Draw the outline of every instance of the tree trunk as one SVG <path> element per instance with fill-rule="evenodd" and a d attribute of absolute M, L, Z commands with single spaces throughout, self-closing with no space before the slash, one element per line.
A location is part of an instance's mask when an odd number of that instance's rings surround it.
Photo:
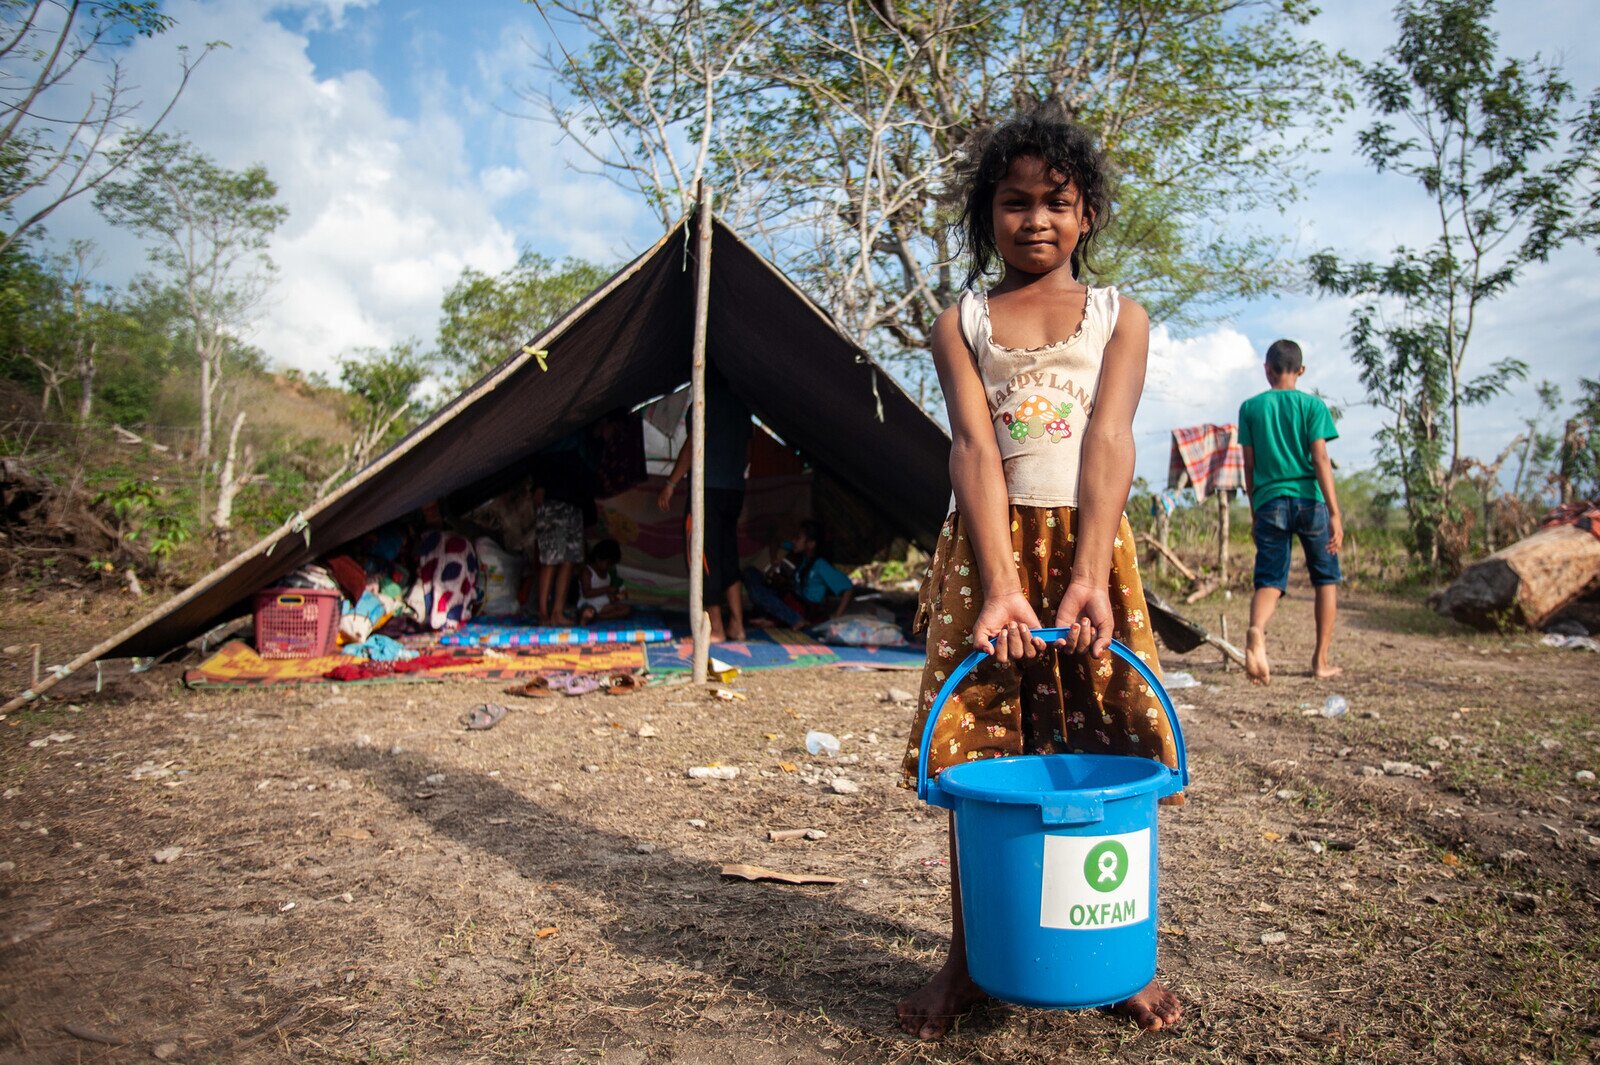
<path fill-rule="evenodd" d="M 229 436 L 226 453 L 219 481 L 217 502 L 212 522 L 214 536 L 219 546 L 225 546 L 231 535 L 231 512 L 237 492 L 251 478 L 248 472 L 242 477 L 235 476 L 239 434 L 246 419 L 246 412 L 241 409 L 234 419 Z"/>
<path fill-rule="evenodd" d="M 211 451 L 212 433 L 213 360 L 205 344 L 197 337 L 195 344 L 200 364 L 200 433 L 198 447 L 198 456 L 202 468 L 208 463 Z"/>
<path fill-rule="evenodd" d="M 80 337 L 78 344 L 77 373 L 81 389 L 78 412 L 78 421 L 80 425 L 87 424 L 92 411 L 93 389 L 96 372 L 96 353 L 98 341 L 91 341 L 86 345 Z"/>
<path fill-rule="evenodd" d="M 1439 596 L 1436 611 L 1480 628 L 1495 629 L 1509 621 L 1540 627 L 1555 613 L 1600 586 L 1600 539 L 1586 530 L 1569 525 L 1543 529 L 1468 568 Z"/>

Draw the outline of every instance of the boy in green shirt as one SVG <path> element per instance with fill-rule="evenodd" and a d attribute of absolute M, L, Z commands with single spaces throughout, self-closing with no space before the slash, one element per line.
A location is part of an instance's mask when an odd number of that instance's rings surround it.
<path fill-rule="evenodd" d="M 1325 402 L 1295 388 L 1304 370 L 1301 348 L 1291 340 L 1277 340 L 1267 350 L 1264 368 L 1270 389 L 1243 402 L 1238 416 L 1238 438 L 1243 450 L 1246 486 L 1253 512 L 1252 533 L 1257 550 L 1246 652 L 1246 672 L 1253 682 L 1266 685 L 1271 679 L 1265 630 L 1287 585 L 1293 539 L 1300 539 L 1315 594 L 1316 645 L 1311 665 L 1312 677 L 1325 680 L 1343 672 L 1328 661 L 1337 608 L 1337 586 L 1341 578 L 1338 555 L 1344 535 L 1326 443 L 1339 435 Z"/>

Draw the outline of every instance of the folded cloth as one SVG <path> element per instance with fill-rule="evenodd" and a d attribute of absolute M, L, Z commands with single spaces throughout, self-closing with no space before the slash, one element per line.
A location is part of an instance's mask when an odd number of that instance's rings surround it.
<path fill-rule="evenodd" d="M 360 642 L 347 644 L 342 649 L 342 653 L 365 658 L 375 662 L 393 662 L 419 657 L 419 652 L 408 648 L 391 637 L 380 634 L 375 634 Z"/>
<path fill-rule="evenodd" d="M 1595 500 L 1578 500 L 1565 504 L 1550 511 L 1541 521 L 1541 529 L 1565 525 L 1573 525 L 1600 538 L 1600 499 Z"/>
<path fill-rule="evenodd" d="M 1169 488 L 1182 488 L 1186 482 L 1194 487 L 1197 502 L 1203 502 L 1207 494 L 1214 491 L 1244 488 L 1243 450 L 1236 442 L 1236 425 L 1228 423 L 1220 425 L 1208 424 L 1172 430 L 1172 445 L 1169 460 Z"/>
<path fill-rule="evenodd" d="M 407 660 L 391 661 L 362 661 L 336 667 L 324 674 L 324 678 L 339 681 L 346 681 L 368 679 L 389 675 L 424 671 L 428 669 L 461 664 L 462 660 L 454 656 L 446 654 L 421 655 Z"/>

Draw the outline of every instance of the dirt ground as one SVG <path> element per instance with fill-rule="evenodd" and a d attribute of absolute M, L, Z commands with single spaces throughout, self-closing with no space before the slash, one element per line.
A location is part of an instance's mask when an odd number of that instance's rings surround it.
<path fill-rule="evenodd" d="M 1178 692 L 1195 777 L 1187 806 L 1162 812 L 1160 968 L 1188 1009 L 1178 1031 L 1143 1034 L 1105 1015 L 985 1006 L 942 1043 L 920 1044 L 897 1031 L 893 1004 L 937 966 L 948 939 L 944 817 L 894 785 L 910 711 L 881 697 L 915 675 L 772 670 L 738 678 L 747 702 L 721 702 L 683 687 L 520 703 L 497 729 L 467 733 L 457 718 L 495 688 L 464 683 L 188 694 L 162 669 L 0 722 L 0 1062 L 504 1062 L 1418 1062 L 1590 1061 L 1600 1037 L 1600 791 L 1577 773 L 1600 769 L 1600 656 L 1463 631 L 1402 600 L 1349 594 L 1336 655 L 1350 673 L 1331 684 L 1308 680 L 1310 601 L 1301 588 L 1274 622 L 1278 675 L 1263 691 L 1204 651 L 1165 659 L 1202 683 Z M 14 605 L 0 622 L 7 690 L 24 680 L 35 639 L 64 654 L 119 623 L 130 607 L 88 599 Z M 721 879 L 724 861 L 844 877 L 836 887 L 796 887 Z M 843 762 L 807 758 L 801 739 L 814 726 L 843 737 Z M 713 762 L 741 768 L 734 781 L 689 780 L 685 769 Z M 826 839 L 768 843 L 768 828 L 818 828 Z M 1225 607 L 1235 634 L 1244 630 L 1243 601 L 1195 608 L 1209 622 Z M 1350 700 L 1346 717 L 1311 716 L 1331 691 Z M 832 774 L 858 782 L 859 794 L 833 794 Z M 1422 777 L 1385 773 L 1383 763 L 1412 762 Z"/>

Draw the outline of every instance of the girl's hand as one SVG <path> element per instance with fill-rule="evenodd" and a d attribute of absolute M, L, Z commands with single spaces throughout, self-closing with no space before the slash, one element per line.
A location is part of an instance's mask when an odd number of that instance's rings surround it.
<path fill-rule="evenodd" d="M 1041 626 L 1036 613 L 1020 589 L 986 597 L 973 629 L 973 643 L 975 648 L 990 654 L 1001 664 L 1036 656 L 1044 647 L 1043 641 L 1031 634 Z"/>
<path fill-rule="evenodd" d="M 1103 582 L 1081 582 L 1074 579 L 1068 586 L 1056 612 L 1055 623 L 1057 627 L 1072 627 L 1073 631 L 1056 642 L 1055 646 L 1077 653 L 1089 652 L 1095 658 L 1103 656 L 1113 636 L 1113 618 L 1108 589 Z"/>
<path fill-rule="evenodd" d="M 663 512 L 668 512 L 671 506 L 671 502 L 675 489 L 675 485 L 672 481 L 668 480 L 660 490 L 657 497 L 657 505 L 659 510 Z"/>

